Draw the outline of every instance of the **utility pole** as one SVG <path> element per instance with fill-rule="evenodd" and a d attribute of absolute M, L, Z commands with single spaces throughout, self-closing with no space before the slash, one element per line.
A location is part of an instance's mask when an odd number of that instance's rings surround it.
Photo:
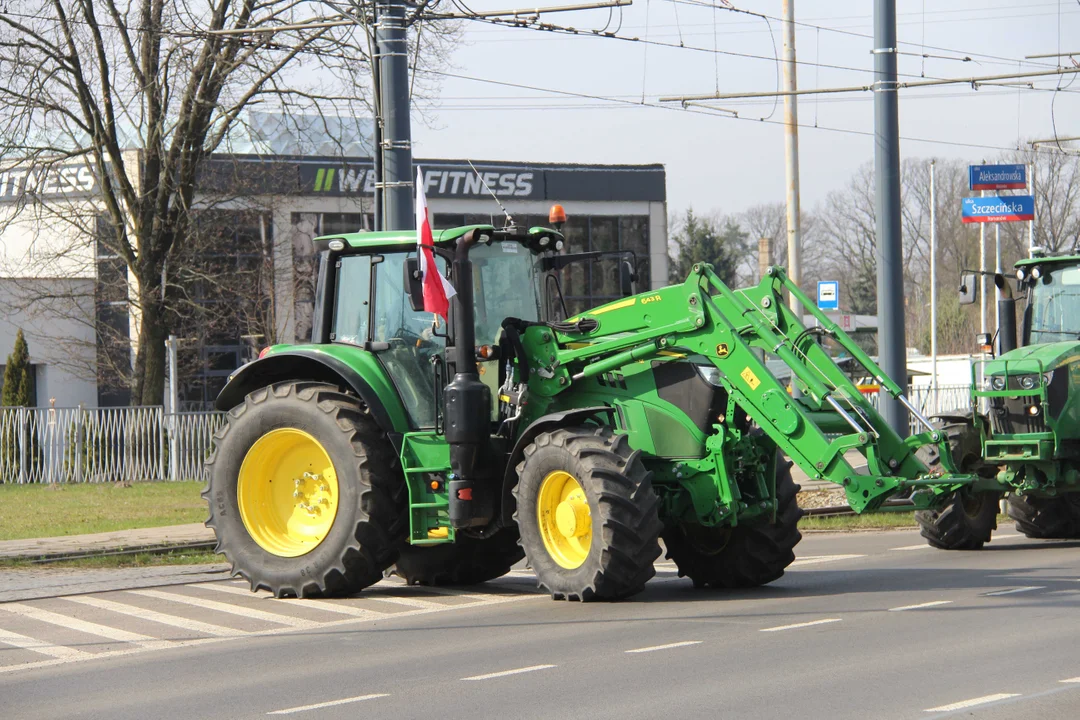
<path fill-rule="evenodd" d="M 382 158 L 382 176 L 376 188 L 376 193 L 383 192 L 383 230 L 414 230 L 415 222 L 413 196 L 410 107 L 406 26 L 406 5 L 404 0 L 376 0 L 375 46 L 378 69 L 379 106 L 381 111 L 381 147 L 375 148 Z"/>
<path fill-rule="evenodd" d="M 934 412 L 938 412 L 938 386 L 937 363 L 938 357 L 937 336 L 937 254 L 935 161 L 931 159 L 930 168 L 930 272 L 931 334 L 931 363 L 933 406 Z"/>
<path fill-rule="evenodd" d="M 896 0 L 874 0 L 874 86 L 877 264 L 877 304 L 879 323 L 879 363 L 886 374 L 902 387 L 906 388 L 907 380 L 903 276 L 903 256 L 901 224 L 896 22 Z M 909 434 L 907 411 L 898 401 L 883 393 L 880 400 L 883 416 L 890 426 L 904 438 Z"/>
<path fill-rule="evenodd" d="M 795 39 L 794 0 L 782 0 L 782 7 L 784 34 L 783 47 L 783 88 L 788 94 L 784 95 L 787 229 L 787 275 L 797 287 L 801 285 L 801 234 L 799 168 L 797 96 L 797 81 Z M 803 310 L 799 302 L 791 295 L 789 305 L 801 319 Z"/>

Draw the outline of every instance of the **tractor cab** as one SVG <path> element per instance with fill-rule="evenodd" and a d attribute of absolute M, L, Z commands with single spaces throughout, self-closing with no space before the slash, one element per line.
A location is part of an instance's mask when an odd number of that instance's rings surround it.
<path fill-rule="evenodd" d="M 561 253 L 565 240 L 559 231 L 542 227 L 525 228 L 476 225 L 433 231 L 437 270 L 456 288 L 462 300 L 471 295 L 470 312 L 452 302 L 455 309 L 447 319 L 424 311 L 415 235 L 411 232 L 354 233 L 317 238 L 315 244 L 320 257 L 311 343 L 315 345 L 336 344 L 360 348 L 374 356 L 390 378 L 414 429 L 437 429 L 441 423 L 442 389 L 460 365 L 467 361 L 445 351 L 464 343 L 473 349 L 469 359 L 475 361 L 480 380 L 492 394 L 492 421 L 498 421 L 498 390 L 500 386 L 500 358 L 507 354 L 503 320 L 512 317 L 527 323 L 564 320 L 568 313 L 562 290 L 563 268 L 573 263 L 598 260 L 607 255 L 625 255 L 629 252 Z M 617 266 L 623 295 L 632 294 L 635 278 L 630 261 Z"/>

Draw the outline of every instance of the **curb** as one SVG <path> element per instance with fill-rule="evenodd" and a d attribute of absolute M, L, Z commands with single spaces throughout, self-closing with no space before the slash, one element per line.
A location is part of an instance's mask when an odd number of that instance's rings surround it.
<path fill-rule="evenodd" d="M 0 562 L 11 561 L 23 561 L 35 564 L 42 564 L 88 558 L 143 554 L 165 554 L 179 550 L 211 550 L 215 548 L 217 541 L 197 541 L 185 543 L 165 543 L 125 546 L 98 550 L 46 553 L 31 555 L 11 555 L 0 558 Z"/>

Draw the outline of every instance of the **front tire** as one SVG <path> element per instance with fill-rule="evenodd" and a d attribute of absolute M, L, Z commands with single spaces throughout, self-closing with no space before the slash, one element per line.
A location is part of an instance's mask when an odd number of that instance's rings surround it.
<path fill-rule="evenodd" d="M 1080 538 L 1080 493 L 1074 492 L 1054 498 L 1041 498 L 1012 494 L 1007 498 L 1007 510 L 1009 517 L 1013 519 L 1017 530 L 1030 538 L 1043 539 L 1069 539 Z"/>
<path fill-rule="evenodd" d="M 256 390 L 229 412 L 227 422 L 214 437 L 215 448 L 207 464 L 211 479 L 202 494 L 211 508 L 206 525 L 216 531 L 217 548 L 232 565 L 232 573 L 248 580 L 253 590 L 264 589 L 279 597 L 351 594 L 380 580 L 384 570 L 394 562 L 398 545 L 405 536 L 404 488 L 389 441 L 357 399 L 323 383 L 300 381 L 281 383 Z"/>
<path fill-rule="evenodd" d="M 667 552 L 667 558 L 674 561 L 681 577 L 689 577 L 696 588 L 744 588 L 760 586 L 777 580 L 795 559 L 794 548 L 801 539 L 798 523 L 803 514 L 797 503 L 798 486 L 791 476 L 791 462 L 778 458 L 776 474 L 777 518 L 775 523 L 732 527 L 675 526 L 666 530 L 662 536 Z"/>
<path fill-rule="evenodd" d="M 921 535 L 935 548 L 947 550 L 977 550 L 991 540 L 992 532 L 996 529 L 1001 493 L 991 492 L 975 493 L 961 490 L 954 493 L 938 509 L 917 511 L 915 517 L 921 529 Z M 983 464 L 980 436 L 976 428 L 968 423 L 938 423 L 936 427 L 946 434 L 956 467 L 963 473 L 976 473 L 990 477 L 997 473 L 997 468 Z M 932 471 L 941 467 L 941 456 L 938 444 L 931 444 L 919 449 L 917 455 Z"/>
<path fill-rule="evenodd" d="M 542 433 L 525 450 L 525 460 L 517 466 L 518 483 L 514 491 L 517 503 L 516 518 L 524 551 L 537 575 L 539 585 L 551 592 L 553 598 L 582 601 L 623 599 L 639 592 L 655 573 L 653 563 L 661 552 L 657 539 L 662 526 L 658 517 L 659 499 L 652 487 L 652 474 L 645 469 L 638 451 L 631 450 L 625 434 L 617 434 L 607 427 L 573 427 Z"/>

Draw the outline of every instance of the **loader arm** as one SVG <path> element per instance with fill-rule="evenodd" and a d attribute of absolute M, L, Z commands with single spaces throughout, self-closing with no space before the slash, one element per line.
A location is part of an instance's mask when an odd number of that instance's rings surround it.
<path fill-rule="evenodd" d="M 541 370 L 530 379 L 530 391 L 551 399 L 589 377 L 672 352 L 699 356 L 716 367 L 720 383 L 732 399 L 719 425 L 701 430 L 720 434 L 724 424 L 733 427 L 742 412 L 762 429 L 808 476 L 844 486 L 851 507 L 859 512 L 875 509 L 899 490 L 914 487 L 916 505 L 930 507 L 937 496 L 977 481 L 953 467 L 946 440 L 907 400 L 903 392 L 843 331 L 825 317 L 778 267 L 771 267 L 759 286 L 737 291 L 726 286 L 707 264 L 697 264 L 684 283 L 617 301 L 571 318 L 566 328 L 530 327 L 524 337 L 530 365 Z M 907 438 L 899 437 L 816 340 L 817 332 L 829 334 L 879 382 L 883 390 L 899 400 L 925 424 L 926 431 Z M 915 449 L 930 443 L 940 444 L 947 473 L 932 473 L 915 455 Z M 803 393 L 796 399 L 769 370 L 763 358 L 766 354 L 781 359 L 791 370 L 792 384 Z M 783 301 L 783 290 L 789 291 L 816 318 L 821 328 L 809 329 Z M 866 470 L 860 474 L 844 455 L 854 449 L 866 459 Z"/>

